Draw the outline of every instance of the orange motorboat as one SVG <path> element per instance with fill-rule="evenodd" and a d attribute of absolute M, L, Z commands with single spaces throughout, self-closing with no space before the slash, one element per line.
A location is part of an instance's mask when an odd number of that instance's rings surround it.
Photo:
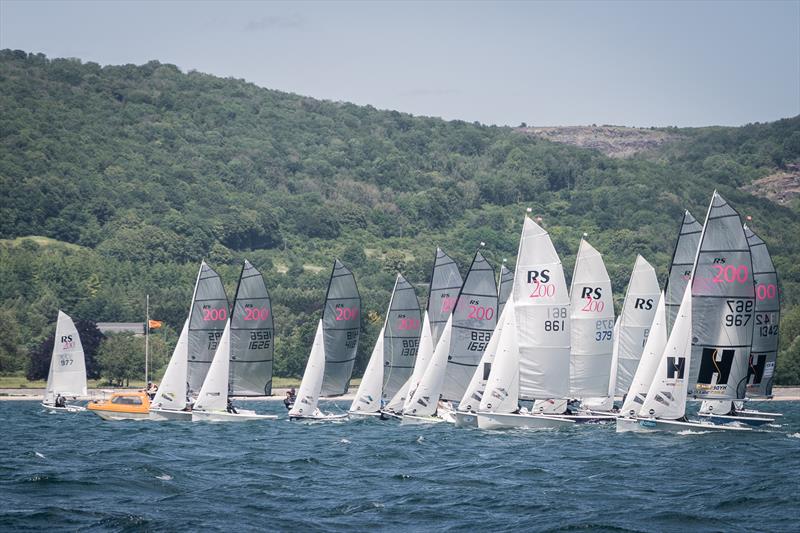
<path fill-rule="evenodd" d="M 100 401 L 91 401 L 86 408 L 106 420 L 149 419 L 150 401 L 148 394 L 143 391 L 132 391 L 130 392 L 114 392 L 109 399 Z"/>

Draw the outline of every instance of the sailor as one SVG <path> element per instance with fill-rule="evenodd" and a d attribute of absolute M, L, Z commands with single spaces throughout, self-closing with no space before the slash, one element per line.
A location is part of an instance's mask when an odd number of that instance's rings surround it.
<path fill-rule="evenodd" d="M 284 399 L 284 404 L 288 411 L 293 407 L 296 397 L 295 389 L 292 387 L 289 391 L 288 390 Z"/>
<path fill-rule="evenodd" d="M 229 413 L 238 414 L 238 412 L 235 407 L 234 407 L 230 398 L 230 396 L 227 400 L 227 402 L 226 411 Z"/>
<path fill-rule="evenodd" d="M 66 399 L 59 393 L 55 399 L 55 406 L 61 408 L 66 407 Z"/>
<path fill-rule="evenodd" d="M 151 382 L 148 382 L 146 392 L 151 400 L 154 399 L 156 393 L 158 389 L 158 387 Z"/>

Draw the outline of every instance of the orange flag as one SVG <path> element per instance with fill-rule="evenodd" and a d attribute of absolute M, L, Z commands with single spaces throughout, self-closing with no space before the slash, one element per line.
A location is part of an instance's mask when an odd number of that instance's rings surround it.
<path fill-rule="evenodd" d="M 158 329 L 162 327 L 163 323 L 162 321 L 153 320 L 149 320 L 148 324 L 150 329 Z"/>

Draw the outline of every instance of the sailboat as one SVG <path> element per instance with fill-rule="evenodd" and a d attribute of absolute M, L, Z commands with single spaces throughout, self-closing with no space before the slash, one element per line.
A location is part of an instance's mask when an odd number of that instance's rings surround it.
<path fill-rule="evenodd" d="M 548 233 L 526 215 L 522 230 L 511 296 L 506 304 L 502 328 L 496 354 L 478 410 L 478 427 L 482 429 L 523 428 L 550 428 L 574 425 L 576 421 L 526 410 L 518 406 L 521 400 L 546 400 L 550 398 L 565 398 L 569 395 L 570 377 L 570 328 L 569 313 L 570 303 L 562 265 Z"/>
<path fill-rule="evenodd" d="M 692 274 L 692 270 L 703 227 L 692 215 L 687 209 L 683 217 L 670 264 L 669 271 L 665 287 L 666 311 L 666 320 L 667 332 L 671 331 L 687 284 Z"/>
<path fill-rule="evenodd" d="M 228 302 L 221 279 L 217 273 L 203 261 L 199 269 L 187 318 L 158 390 L 150 406 L 150 418 L 157 420 L 191 420 L 190 406 L 192 397 L 196 396 L 204 381 L 221 336 L 228 319 Z"/>
<path fill-rule="evenodd" d="M 455 422 L 454 412 L 444 402 L 458 401 L 462 398 L 496 325 L 497 291 L 494 270 L 478 250 L 475 255 L 444 330 L 420 384 L 403 413 L 403 423 L 408 424 L 444 421 Z"/>
<path fill-rule="evenodd" d="M 770 397 L 777 355 L 780 308 L 777 273 L 766 245 L 746 224 L 744 229 L 752 257 L 756 299 L 754 311 L 752 348 L 748 360 L 746 391 L 747 397 Z M 775 417 L 783 414 L 758 411 L 744 408 L 744 400 L 721 401 L 705 400 L 698 413 L 716 423 L 727 423 L 734 422 L 757 426 L 773 422 Z"/>
<path fill-rule="evenodd" d="M 417 357 L 410 377 L 384 408 L 384 415 L 401 418 L 405 409 L 409 407 L 411 398 L 419 386 L 429 364 L 433 357 L 435 347 L 453 309 L 455 300 L 463 282 L 457 264 L 443 251 L 437 247 L 429 286 L 427 306 L 422 321 Z M 434 333 L 434 324 L 441 324 L 438 335 Z"/>
<path fill-rule="evenodd" d="M 71 318 L 66 314 L 59 310 L 58 314 L 53 348 L 46 387 L 42 402 L 42 406 L 52 412 L 74 412 L 85 411 L 84 407 L 65 403 L 68 396 L 75 397 L 87 395 L 87 383 L 84 353 L 79 334 Z M 64 398 L 64 403 L 60 406 L 55 404 L 58 396 Z"/>
<path fill-rule="evenodd" d="M 612 410 L 614 397 L 623 395 L 629 389 L 638 366 L 657 310 L 660 294 L 659 283 L 654 269 L 641 255 L 637 255 L 626 293 L 621 314 L 615 323 L 611 369 L 607 395 L 603 398 L 591 398 L 583 400 L 584 406 L 593 411 L 608 412 Z"/>
<path fill-rule="evenodd" d="M 245 259 L 238 282 L 232 310 L 205 380 L 192 410 L 192 421 L 243 421 L 261 419 L 277 419 L 276 415 L 262 415 L 250 410 L 227 408 L 230 396 L 264 396 L 271 392 L 273 343 L 273 321 L 271 304 L 262 274 Z"/>
<path fill-rule="evenodd" d="M 349 411 L 351 416 L 374 416 L 381 417 L 383 406 L 397 395 L 407 384 L 413 370 L 418 351 L 421 322 L 421 315 L 416 293 L 413 287 L 402 275 L 398 273 L 383 326 L 380 332 L 366 370 Z"/>
<path fill-rule="evenodd" d="M 354 275 L 336 258 L 330 277 L 322 319 L 318 323 L 313 344 L 295 403 L 289 411 L 289 420 L 332 420 L 346 418 L 347 414 L 335 415 L 321 412 L 318 406 L 320 396 L 332 396 L 346 394 L 351 377 L 356 355 L 360 330 L 361 301 Z"/>

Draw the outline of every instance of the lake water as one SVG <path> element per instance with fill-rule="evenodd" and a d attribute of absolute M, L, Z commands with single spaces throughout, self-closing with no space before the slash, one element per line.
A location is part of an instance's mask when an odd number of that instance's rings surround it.
<path fill-rule="evenodd" d="M 0 407 L 3 440 L 0 446 L 0 530 L 171 531 L 323 530 L 632 531 L 800 531 L 800 403 L 782 402 L 755 404 L 785 414 L 778 427 L 747 434 L 616 434 L 613 426 L 576 427 L 563 430 L 492 432 L 456 429 L 446 424 L 424 427 L 377 421 L 307 424 L 279 420 L 233 424 L 213 424 L 139 421 L 107 422 L 90 413 L 48 414 L 35 402 L 2 401 Z M 251 402 L 257 411 L 285 414 L 279 402 Z"/>

